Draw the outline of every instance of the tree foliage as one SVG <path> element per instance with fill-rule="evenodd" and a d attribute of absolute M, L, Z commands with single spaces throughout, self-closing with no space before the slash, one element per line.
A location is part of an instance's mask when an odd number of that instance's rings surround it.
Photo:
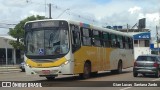
<path fill-rule="evenodd" d="M 38 16 L 40 15 L 34 16 L 35 15 L 31 16 L 30 16 L 23 20 L 18 23 L 14 28 L 10 28 L 8 34 L 17 39 L 16 41 L 10 41 L 10 44 L 16 49 L 24 50 L 24 26 L 27 21 L 31 21 L 36 20 L 46 19 L 45 16 Z"/>

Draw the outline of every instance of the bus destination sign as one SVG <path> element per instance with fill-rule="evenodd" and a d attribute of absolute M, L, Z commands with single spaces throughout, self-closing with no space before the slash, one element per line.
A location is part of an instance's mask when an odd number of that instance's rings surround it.
<path fill-rule="evenodd" d="M 55 21 L 57 22 L 53 21 L 55 22 L 51 21 L 44 21 L 40 22 L 33 22 L 32 24 L 32 28 L 36 28 L 49 27 L 58 27 L 59 26 L 59 22 Z"/>

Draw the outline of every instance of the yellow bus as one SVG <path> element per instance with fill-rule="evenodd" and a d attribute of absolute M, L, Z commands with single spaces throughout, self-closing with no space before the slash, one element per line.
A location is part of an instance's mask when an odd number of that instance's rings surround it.
<path fill-rule="evenodd" d="M 91 25 L 76 21 L 68 20 L 58 20 L 48 19 L 46 20 L 42 20 L 30 21 L 26 23 L 24 27 L 25 29 L 25 57 L 24 55 L 26 65 L 25 66 L 26 74 L 29 75 L 33 75 L 35 74 L 40 76 L 41 77 L 45 77 L 49 80 L 53 79 L 57 76 L 61 74 L 64 75 L 74 75 L 78 74 L 84 79 L 88 78 L 92 75 L 96 75 L 99 71 L 109 70 L 114 73 L 121 73 L 123 68 L 133 67 L 134 58 L 133 51 L 133 40 L 132 36 L 122 32 L 105 28 L 102 28 Z"/>

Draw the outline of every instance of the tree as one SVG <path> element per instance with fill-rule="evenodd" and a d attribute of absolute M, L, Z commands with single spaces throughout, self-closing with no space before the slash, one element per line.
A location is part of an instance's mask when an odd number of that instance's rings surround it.
<path fill-rule="evenodd" d="M 28 17 L 25 19 L 19 22 L 14 28 L 10 28 L 8 34 L 17 39 L 16 41 L 10 41 L 10 44 L 16 49 L 20 50 L 24 50 L 24 25 L 27 21 L 31 21 L 36 20 L 46 19 L 45 16 L 38 16 L 40 15 L 34 16 L 35 15 Z"/>

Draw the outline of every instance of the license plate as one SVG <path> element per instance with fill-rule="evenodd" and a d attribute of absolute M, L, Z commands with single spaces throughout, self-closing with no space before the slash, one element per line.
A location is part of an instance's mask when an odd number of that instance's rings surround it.
<path fill-rule="evenodd" d="M 46 75 L 49 75 L 50 74 L 50 70 L 42 70 L 42 73 Z"/>

